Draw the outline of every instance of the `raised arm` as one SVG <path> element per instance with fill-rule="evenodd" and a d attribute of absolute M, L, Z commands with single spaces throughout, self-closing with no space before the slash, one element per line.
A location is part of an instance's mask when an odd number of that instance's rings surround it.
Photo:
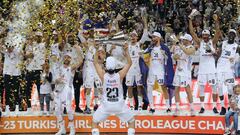
<path fill-rule="evenodd" d="M 119 71 L 121 81 L 122 79 L 123 81 L 123 79 L 126 75 L 132 64 L 131 58 L 128 50 L 128 45 L 126 44 L 124 45 L 125 55 L 127 59 L 127 63 L 123 68 L 123 69 Z"/>
<path fill-rule="evenodd" d="M 101 65 L 100 65 L 98 61 L 98 57 L 99 55 L 97 50 L 94 56 L 94 64 L 96 71 L 102 82 L 103 82 L 105 72 Z"/>
<path fill-rule="evenodd" d="M 74 71 L 78 69 L 76 68 L 78 68 L 82 65 L 83 61 L 82 55 L 81 54 L 81 50 L 80 46 L 76 45 L 74 45 L 74 47 L 77 53 L 77 63 L 73 65 L 72 66 L 72 70 Z"/>
<path fill-rule="evenodd" d="M 216 45 L 220 37 L 221 33 L 219 23 L 218 16 L 217 15 L 213 15 L 213 18 L 215 22 L 215 34 L 213 40 L 212 40 L 214 48 L 216 48 Z"/>
<path fill-rule="evenodd" d="M 190 33 L 192 36 L 194 41 L 198 44 L 200 44 L 200 40 L 197 35 L 194 31 L 193 24 L 192 25 L 192 21 L 193 20 L 189 19 L 189 29 Z"/>
<path fill-rule="evenodd" d="M 194 46 L 193 48 L 193 46 L 188 48 L 184 47 L 181 43 L 179 46 L 181 50 L 183 50 L 184 53 L 188 55 L 193 55 L 194 54 L 196 50 Z"/>

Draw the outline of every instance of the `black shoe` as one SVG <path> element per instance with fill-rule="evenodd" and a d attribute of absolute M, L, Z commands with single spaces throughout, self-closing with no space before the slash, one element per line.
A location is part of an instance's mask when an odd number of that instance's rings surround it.
<path fill-rule="evenodd" d="M 201 114 L 205 112 L 205 110 L 202 106 L 199 112 Z"/>
<path fill-rule="evenodd" d="M 226 113 L 226 109 L 227 108 L 223 107 L 221 109 L 220 115 L 225 115 Z"/>
<path fill-rule="evenodd" d="M 75 112 L 78 113 L 83 113 L 83 109 L 82 111 L 81 108 L 77 107 L 79 108 L 75 108 Z"/>
<path fill-rule="evenodd" d="M 91 109 L 87 107 L 86 107 L 84 111 L 84 114 L 91 114 Z"/>
<path fill-rule="evenodd" d="M 237 130 L 236 134 L 239 135 L 240 135 L 240 130 Z"/>
<path fill-rule="evenodd" d="M 94 111 L 96 111 L 98 109 L 98 105 L 96 104 L 94 107 Z"/>
<path fill-rule="evenodd" d="M 155 111 L 156 110 L 151 108 L 149 111 L 149 113 L 152 113 L 152 115 Z"/>
<path fill-rule="evenodd" d="M 168 113 L 172 112 L 171 111 L 171 109 L 169 108 L 165 111 Z"/>
<path fill-rule="evenodd" d="M 214 106 L 213 111 L 215 114 L 219 113 L 216 107 L 215 108 Z"/>
<path fill-rule="evenodd" d="M 65 106 L 64 109 L 63 114 L 67 114 L 67 111 Z"/>

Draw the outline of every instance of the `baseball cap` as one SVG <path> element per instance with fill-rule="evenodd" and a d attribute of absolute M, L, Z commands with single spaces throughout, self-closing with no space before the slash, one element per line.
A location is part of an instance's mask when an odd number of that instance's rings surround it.
<path fill-rule="evenodd" d="M 206 29 L 202 31 L 202 36 L 203 34 L 210 35 L 210 31 Z"/>
<path fill-rule="evenodd" d="M 162 37 L 160 33 L 159 32 L 155 32 L 151 35 L 154 36 L 161 38 Z"/>
<path fill-rule="evenodd" d="M 192 36 L 189 34 L 185 34 L 185 35 L 180 37 L 180 39 L 184 39 L 190 41 L 192 41 Z"/>
<path fill-rule="evenodd" d="M 115 70 L 116 66 L 116 61 L 114 57 L 111 56 L 107 58 L 106 61 L 106 69 L 109 70 Z"/>

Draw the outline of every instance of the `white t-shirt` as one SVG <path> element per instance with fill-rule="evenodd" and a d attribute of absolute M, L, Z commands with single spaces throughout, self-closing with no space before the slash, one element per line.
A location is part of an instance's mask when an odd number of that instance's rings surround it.
<path fill-rule="evenodd" d="M 21 75 L 21 69 L 20 65 L 22 61 L 23 56 L 21 55 L 20 50 L 20 49 L 15 48 L 14 47 L 13 52 L 9 53 L 6 49 L 3 53 L 4 53 L 4 61 L 3 74 L 6 75 L 17 76 Z"/>
<path fill-rule="evenodd" d="M 215 74 L 216 72 L 215 60 L 213 54 L 211 53 L 216 51 L 215 50 L 213 46 L 212 40 L 211 40 L 207 43 L 206 43 L 202 40 L 200 43 L 200 55 L 199 70 L 198 74 Z M 207 52 L 206 49 L 208 45 L 212 51 L 213 52 Z"/>
<path fill-rule="evenodd" d="M 234 66 L 235 62 L 231 63 L 230 61 L 230 57 L 231 58 L 235 59 L 236 55 L 236 53 L 238 45 L 237 43 L 231 44 L 229 44 L 227 40 L 225 41 L 223 41 L 222 46 L 222 52 L 220 58 L 218 60 L 217 67 L 217 71 L 219 72 L 232 73 L 234 70 Z"/>
<path fill-rule="evenodd" d="M 26 51 L 29 51 L 33 53 L 34 57 L 32 59 L 28 59 L 28 63 L 26 67 L 26 68 L 28 71 L 37 70 L 42 70 L 42 66 L 45 62 L 45 54 L 46 52 L 45 47 L 45 43 L 39 43 L 39 44 L 35 42 L 34 42 L 32 46 L 30 45 L 27 46 Z"/>
<path fill-rule="evenodd" d="M 179 46 L 177 46 L 178 50 L 177 48 L 178 51 L 175 53 L 177 54 L 181 57 L 179 58 L 181 59 L 177 60 L 177 66 L 175 74 L 176 75 L 190 77 L 191 77 L 191 73 L 192 61 L 192 56 L 190 55 L 185 54 L 182 49 L 181 50 Z M 187 48 L 191 48 L 194 46 L 190 45 L 188 46 L 185 47 Z"/>

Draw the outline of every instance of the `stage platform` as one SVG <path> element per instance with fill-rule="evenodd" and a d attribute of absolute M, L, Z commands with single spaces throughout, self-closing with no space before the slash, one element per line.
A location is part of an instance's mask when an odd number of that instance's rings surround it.
<path fill-rule="evenodd" d="M 135 124 L 137 134 L 138 133 L 143 133 L 147 134 L 154 133 L 159 134 L 166 133 L 177 134 L 181 133 L 190 134 L 224 134 L 225 121 L 224 116 L 214 115 L 211 110 L 207 110 L 204 114 L 200 115 L 196 113 L 196 116 L 194 117 L 189 116 L 189 112 L 186 110 L 181 111 L 180 116 L 176 117 L 172 117 L 172 113 L 166 113 L 165 110 L 158 110 L 153 114 L 151 114 L 147 111 L 142 111 L 141 113 L 134 111 L 136 119 Z M 57 124 L 55 115 L 47 116 L 39 116 L 39 111 L 31 112 L 31 115 L 24 112 L 22 112 L 17 116 L 13 113 L 9 116 L 2 116 L 0 124 L 0 133 L 37 133 L 48 134 L 57 132 Z M 118 133 L 127 132 L 127 124 L 122 122 L 115 116 L 111 116 L 108 120 L 100 124 L 100 131 L 107 133 Z M 91 133 L 91 127 L 92 115 L 75 114 L 75 128 L 78 133 Z M 68 124 L 66 115 L 65 117 L 66 125 Z"/>

